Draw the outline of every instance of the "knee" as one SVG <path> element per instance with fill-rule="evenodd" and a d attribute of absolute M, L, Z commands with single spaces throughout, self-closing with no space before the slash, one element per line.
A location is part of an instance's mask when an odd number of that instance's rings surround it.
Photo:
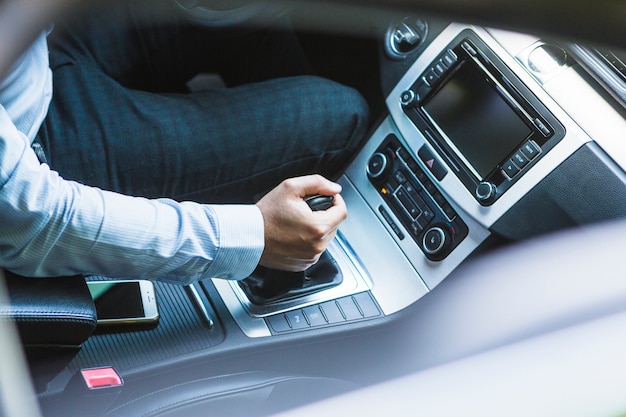
<path fill-rule="evenodd" d="M 317 108 L 316 115 L 324 121 L 324 127 L 328 134 L 337 138 L 342 137 L 344 141 L 357 142 L 363 138 L 369 126 L 369 106 L 361 94 L 355 89 L 330 80 L 314 76 L 304 76 L 303 78 L 306 85 L 305 92 L 312 101 L 308 106 Z"/>

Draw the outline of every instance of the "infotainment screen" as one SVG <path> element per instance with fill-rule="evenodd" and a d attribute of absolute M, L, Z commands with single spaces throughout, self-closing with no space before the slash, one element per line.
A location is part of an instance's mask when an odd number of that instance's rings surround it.
<path fill-rule="evenodd" d="M 471 63 L 463 62 L 445 84 L 423 104 L 423 108 L 434 124 L 439 127 L 446 141 L 479 180 L 484 178 L 532 133 L 531 129 L 500 94 L 494 85 L 487 81 L 486 75 Z"/>

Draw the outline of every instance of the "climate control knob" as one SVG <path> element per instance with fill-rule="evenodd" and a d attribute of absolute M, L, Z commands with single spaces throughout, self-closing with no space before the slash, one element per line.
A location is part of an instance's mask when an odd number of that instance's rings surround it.
<path fill-rule="evenodd" d="M 424 250 L 427 254 L 432 255 L 437 253 L 444 247 L 446 240 L 446 236 L 443 230 L 439 227 L 433 227 L 428 229 L 423 238 L 423 246 Z"/>
<path fill-rule="evenodd" d="M 426 257 L 431 260 L 438 261 L 444 259 L 447 255 L 451 247 L 451 236 L 448 227 L 442 224 L 437 224 L 427 229 L 423 236 L 421 244 L 423 252 L 425 253 Z"/>
<path fill-rule="evenodd" d="M 389 158 L 385 153 L 381 152 L 375 152 L 370 158 L 366 170 L 368 177 L 373 181 L 384 181 L 388 177 L 391 172 L 392 168 L 392 164 Z"/>

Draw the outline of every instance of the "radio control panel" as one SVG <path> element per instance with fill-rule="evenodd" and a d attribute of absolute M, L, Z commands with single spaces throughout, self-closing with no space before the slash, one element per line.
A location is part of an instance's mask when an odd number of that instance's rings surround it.
<path fill-rule="evenodd" d="M 561 124 L 485 43 L 472 30 L 464 30 L 438 54 L 410 86 L 400 94 L 399 101 L 404 113 L 422 133 L 480 205 L 490 206 L 541 158 L 565 136 L 565 130 Z"/>
<path fill-rule="evenodd" d="M 387 207 L 380 205 L 378 210 L 400 241 L 406 238 L 404 231 L 396 223 L 393 217 L 388 213 L 389 208 L 415 242 L 427 258 L 433 261 L 440 261 L 447 257 L 451 252 L 468 235 L 468 228 L 416 161 L 400 143 L 395 135 L 390 134 L 370 157 L 366 169 L 369 179 L 387 204 Z M 448 173 L 425 146 L 417 153 L 436 178 L 441 178 Z"/>

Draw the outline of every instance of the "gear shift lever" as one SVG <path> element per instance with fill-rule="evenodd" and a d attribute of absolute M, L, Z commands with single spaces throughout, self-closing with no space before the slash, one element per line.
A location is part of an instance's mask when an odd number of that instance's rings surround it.
<path fill-rule="evenodd" d="M 330 254 L 325 250 L 316 264 L 301 272 L 294 272 L 284 271 L 258 266 L 251 276 L 239 282 L 240 286 L 253 304 L 263 305 L 311 294 L 340 284 L 343 279 L 341 271 Z M 305 200 L 313 211 L 325 210 L 332 206 L 334 200 L 332 196 L 318 196 L 309 197 Z"/>

